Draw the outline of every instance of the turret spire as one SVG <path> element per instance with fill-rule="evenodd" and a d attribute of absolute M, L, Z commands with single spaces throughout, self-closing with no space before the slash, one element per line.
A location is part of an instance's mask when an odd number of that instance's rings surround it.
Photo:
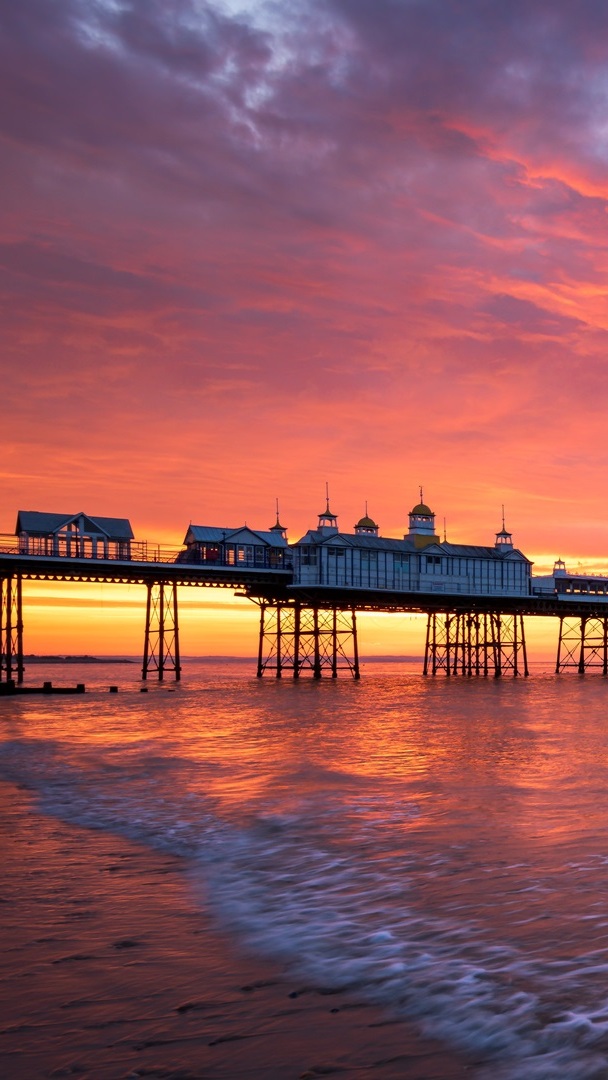
<path fill-rule="evenodd" d="M 286 539 L 286 528 L 280 523 L 279 510 L 279 501 L 276 497 L 276 521 L 274 525 L 270 527 L 269 531 L 279 533 Z"/>
<path fill-rule="evenodd" d="M 432 510 L 423 502 L 423 489 L 421 484 L 419 488 L 420 500 L 419 504 L 412 508 L 409 514 L 409 529 L 407 538 L 413 540 L 417 548 L 422 548 L 432 543 L 440 543 L 440 538 L 435 533 L 435 516 Z"/>
<path fill-rule="evenodd" d="M 502 523 L 501 530 L 496 535 L 496 540 L 495 545 L 496 549 L 505 553 L 511 551 L 513 548 L 512 534 L 506 529 L 505 520 L 505 511 L 504 504 L 502 504 Z"/>
<path fill-rule="evenodd" d="M 329 486 L 327 481 L 326 483 L 326 506 L 325 511 L 319 514 L 319 530 L 326 533 L 338 531 L 337 516 L 331 512 L 329 504 Z"/>
<path fill-rule="evenodd" d="M 368 510 L 368 503 L 366 499 L 365 504 L 365 515 L 354 525 L 354 530 L 356 535 L 365 534 L 378 536 L 379 532 L 379 527 L 375 521 L 369 517 Z"/>

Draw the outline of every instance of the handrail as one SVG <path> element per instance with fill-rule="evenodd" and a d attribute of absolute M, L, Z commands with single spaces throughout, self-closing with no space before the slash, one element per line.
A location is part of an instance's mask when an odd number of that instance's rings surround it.
<path fill-rule="evenodd" d="M 91 546 L 83 544 L 81 538 L 75 537 L 69 540 L 64 550 L 31 550 L 36 546 L 37 538 L 22 540 L 13 534 L 0 534 L 0 554 L 8 554 L 36 558 L 52 558 L 85 559 L 92 562 L 107 562 L 105 561 L 172 563 L 177 560 L 182 548 L 167 548 L 154 541 L 112 541 L 108 552 L 97 552 L 93 555 Z"/>
<path fill-rule="evenodd" d="M 35 538 L 21 539 L 13 534 L 0 534 L 0 554 L 36 559 L 84 560 L 88 563 L 108 563 L 182 564 L 186 566 L 206 568 L 226 568 L 232 571 L 241 569 L 265 571 L 269 569 L 287 571 L 292 569 L 290 552 L 284 551 L 284 561 L 276 566 L 251 560 L 228 561 L 226 557 L 207 560 L 192 557 L 186 548 L 168 548 L 155 541 L 111 541 L 107 551 L 100 550 L 100 544 L 94 555 L 91 543 L 84 544 L 81 538 L 75 537 L 62 546 L 62 550 L 52 550 L 53 545 L 49 544 L 49 550 L 35 550 L 44 546 Z"/>

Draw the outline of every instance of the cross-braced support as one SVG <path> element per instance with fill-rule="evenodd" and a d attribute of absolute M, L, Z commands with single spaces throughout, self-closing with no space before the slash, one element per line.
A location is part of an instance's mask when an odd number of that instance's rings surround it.
<path fill-rule="evenodd" d="M 604 676 L 608 675 L 608 617 L 566 617 L 561 615 L 556 666 L 556 674 L 571 667 L 582 674 L 591 669 L 599 669 Z"/>
<path fill-rule="evenodd" d="M 0 681 L 23 683 L 24 673 L 23 650 L 22 580 L 21 575 L 17 574 L 0 579 Z"/>
<path fill-rule="evenodd" d="M 514 615 L 495 614 L 491 615 L 495 660 L 495 676 L 498 677 L 503 674 L 510 674 L 517 676 L 522 674 L 527 677 L 529 673 L 527 657 L 524 622 L 522 615 Z"/>
<path fill-rule="evenodd" d="M 173 672 L 175 681 L 179 681 L 181 677 L 181 666 L 180 662 L 177 588 L 174 584 L 162 582 L 149 582 L 147 586 L 146 622 L 142 672 L 143 681 L 147 679 L 149 671 L 157 671 L 158 681 L 163 681 L 166 672 Z"/>
<path fill-rule="evenodd" d="M 470 612 L 433 612 L 428 615 L 423 673 L 434 675 L 443 670 L 446 675 L 486 676 L 491 674 L 496 678 L 507 672 L 515 676 L 528 673 L 523 616 Z"/>
<path fill-rule="evenodd" d="M 335 678 L 340 670 L 346 670 L 356 679 L 360 678 L 355 609 L 342 610 L 337 608 L 308 608 L 299 604 L 276 604 L 260 602 L 260 627 L 257 674 L 260 678 L 269 670 L 279 679 L 285 671 L 298 678 L 302 672 L 310 671 L 314 678 L 321 678 L 325 672 Z"/>

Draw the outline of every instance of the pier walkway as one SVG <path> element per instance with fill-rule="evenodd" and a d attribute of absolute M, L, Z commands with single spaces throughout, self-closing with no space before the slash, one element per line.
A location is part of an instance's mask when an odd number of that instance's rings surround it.
<path fill-rule="evenodd" d="M 415 613 L 427 616 L 424 674 L 477 675 L 528 675 L 524 618 L 547 616 L 559 620 L 556 670 L 598 671 L 608 676 L 608 577 L 568 573 L 560 561 L 551 576 L 534 577 L 530 561 L 514 547 L 504 524 L 493 547 L 448 544 L 434 535 L 434 514 L 421 502 L 410 514 L 410 533 L 402 540 L 379 537 L 377 525 L 366 515 L 351 534 L 339 533 L 328 503 L 317 527 L 295 544 L 288 544 L 280 522 L 269 531 L 191 526 L 181 548 L 135 540 L 127 521 L 76 516 L 72 519 L 30 512 L 19 513 L 17 533 L 0 536 L 1 625 L 0 630 L 0 681 L 22 683 L 24 675 L 23 648 L 24 620 L 23 583 L 27 581 L 102 582 L 143 586 L 145 611 L 142 677 L 181 678 L 178 589 L 197 587 L 228 589 L 258 605 L 260 613 L 257 674 L 335 676 L 343 670 L 359 678 L 357 614 L 363 612 Z"/>

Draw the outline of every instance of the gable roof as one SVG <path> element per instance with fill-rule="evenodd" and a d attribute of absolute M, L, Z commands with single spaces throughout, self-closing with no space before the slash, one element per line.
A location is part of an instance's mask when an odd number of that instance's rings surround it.
<path fill-rule="evenodd" d="M 506 551 L 502 551 L 494 546 L 468 545 L 437 541 L 428 544 L 421 548 L 416 547 L 414 538 L 409 535 L 401 539 L 364 534 L 353 534 L 335 533 L 327 535 L 319 531 L 310 529 L 296 544 L 290 546 L 297 548 L 305 545 L 324 546 L 349 545 L 356 549 L 382 550 L 423 555 L 441 555 L 489 559 L 499 561 L 511 560 L 524 562 L 533 565 L 519 549 L 510 548 Z"/>
<path fill-rule="evenodd" d="M 531 561 L 518 549 L 510 547 L 507 551 L 503 551 L 493 546 L 463 545 L 446 542 L 441 543 L 433 545 L 434 549 L 449 555 L 454 555 L 464 557 L 468 556 L 480 558 L 495 559 L 502 561 L 506 559 L 513 559 L 526 562 L 532 565 Z"/>
<path fill-rule="evenodd" d="M 16 534 L 24 532 L 31 536 L 47 536 L 56 534 L 72 523 L 82 522 L 85 532 L 103 535 L 112 540 L 130 540 L 135 537 L 128 519 L 100 517 L 93 517 L 82 512 L 71 515 L 33 511 L 19 511 L 15 530 Z"/>
<path fill-rule="evenodd" d="M 266 546 L 286 548 L 287 542 L 281 533 L 275 530 L 268 530 L 260 531 L 251 529 L 245 525 L 235 528 L 223 528 L 211 526 L 190 525 L 184 540 L 185 544 L 194 542 L 213 543 L 217 544 L 226 542 L 231 543 L 261 544 Z"/>
<path fill-rule="evenodd" d="M 293 547 L 304 545 L 330 546 L 351 546 L 356 549 L 385 550 L 391 550 L 401 552 L 412 553 L 418 550 L 412 538 L 408 537 L 401 539 L 386 537 L 363 533 L 357 534 L 332 533 L 328 535 L 316 530 L 309 530 Z"/>

